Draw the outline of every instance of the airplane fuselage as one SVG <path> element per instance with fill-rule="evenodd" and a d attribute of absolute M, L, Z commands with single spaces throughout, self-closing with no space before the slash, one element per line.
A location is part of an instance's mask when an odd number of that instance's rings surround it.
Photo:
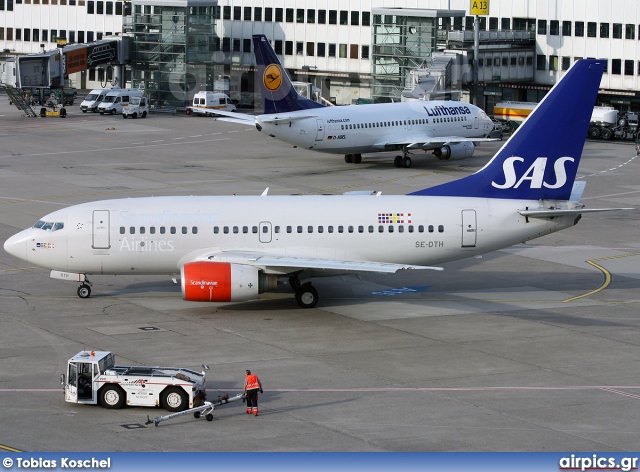
<path fill-rule="evenodd" d="M 161 197 L 108 200 L 77 205 L 48 214 L 34 226 L 15 235 L 5 245 L 5 249 L 28 262 L 59 271 L 89 274 L 176 274 L 184 263 L 208 255 L 230 251 L 329 260 L 374 261 L 421 265 L 438 264 L 492 251 L 572 226 L 574 217 L 560 217 L 552 219 L 526 219 L 517 211 L 540 206 L 538 201 L 457 197 L 327 195 L 323 196 L 197 197 Z M 278 269 L 270 268 L 264 273 L 279 274 Z"/>
<path fill-rule="evenodd" d="M 418 136 L 437 138 L 445 137 L 485 138 L 493 128 L 493 123 L 481 109 L 470 104 L 462 102 L 440 101 L 417 102 L 320 108 L 270 115 L 261 115 L 256 118 L 256 125 L 260 131 L 278 139 L 302 148 L 328 153 L 343 154 L 378 152 L 392 150 L 399 148 L 388 143 L 420 143 Z M 434 149 L 442 146 L 442 139 L 439 144 L 428 146 L 420 146 L 420 149 Z"/>

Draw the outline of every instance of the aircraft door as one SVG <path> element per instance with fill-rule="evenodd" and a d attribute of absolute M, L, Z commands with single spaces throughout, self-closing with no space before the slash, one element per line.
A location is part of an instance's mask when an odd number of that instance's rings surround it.
<path fill-rule="evenodd" d="M 110 249 L 110 212 L 107 210 L 95 210 L 93 213 L 93 230 L 92 249 Z"/>
<path fill-rule="evenodd" d="M 322 141 L 324 138 L 324 127 L 323 120 L 321 119 L 317 119 L 317 130 L 316 141 Z"/>
<path fill-rule="evenodd" d="M 77 381 L 78 383 L 77 365 L 74 363 L 70 363 L 69 366 L 67 379 L 65 387 L 65 400 L 71 402 L 77 402 Z"/>
<path fill-rule="evenodd" d="M 260 222 L 259 227 L 259 241 L 262 243 L 270 243 L 272 239 L 272 226 L 270 222 Z"/>
<path fill-rule="evenodd" d="M 406 121 L 407 123 L 406 128 L 409 132 L 412 128 L 412 121 L 409 117 Z"/>
<path fill-rule="evenodd" d="M 474 129 L 478 129 L 479 127 L 479 118 L 478 116 L 474 116 Z"/>
<path fill-rule="evenodd" d="M 462 247 L 476 247 L 477 224 L 476 219 L 476 214 L 475 210 L 462 210 Z"/>

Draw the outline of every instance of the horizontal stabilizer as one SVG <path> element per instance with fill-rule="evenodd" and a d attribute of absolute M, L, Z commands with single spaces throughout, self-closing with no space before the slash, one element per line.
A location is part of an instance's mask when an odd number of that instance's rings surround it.
<path fill-rule="evenodd" d="M 270 115 L 267 117 L 263 115 L 258 122 L 263 123 L 272 123 L 296 121 L 312 118 L 317 118 L 317 115 L 295 115 L 291 116 L 285 115 Z"/>
<path fill-rule="evenodd" d="M 221 121 L 235 123 L 244 125 L 248 125 L 252 126 L 254 124 L 253 121 L 246 121 L 248 120 L 226 117 L 218 117 L 213 119 L 216 121 Z"/>
<path fill-rule="evenodd" d="M 217 109 L 213 112 L 217 115 L 220 115 L 224 117 L 232 118 L 238 121 L 233 121 L 235 122 L 247 124 L 254 124 L 255 120 L 255 116 L 245 114 L 243 113 L 231 112 L 224 110 L 217 110 Z M 206 111 L 211 112 L 211 109 Z"/>

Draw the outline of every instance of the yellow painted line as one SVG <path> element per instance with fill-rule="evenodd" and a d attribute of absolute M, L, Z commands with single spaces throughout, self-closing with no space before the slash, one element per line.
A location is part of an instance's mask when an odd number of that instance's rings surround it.
<path fill-rule="evenodd" d="M 604 280 L 600 287 L 587 293 L 578 296 L 563 300 L 563 303 L 574 301 L 579 299 L 593 295 L 603 290 L 608 287 L 611 283 L 612 279 L 611 273 L 606 269 L 600 265 L 595 262 L 598 261 L 604 261 L 611 260 L 640 255 L 640 251 L 636 253 L 632 253 L 595 259 L 585 261 L 589 264 L 595 267 L 602 272 L 604 276 Z"/>
<path fill-rule="evenodd" d="M 24 452 L 24 451 L 0 444 L 0 449 L 3 450 L 10 452 Z"/>

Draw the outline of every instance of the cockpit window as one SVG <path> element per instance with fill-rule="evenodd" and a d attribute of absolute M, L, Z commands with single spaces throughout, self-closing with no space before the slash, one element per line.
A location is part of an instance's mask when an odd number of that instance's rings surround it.
<path fill-rule="evenodd" d="M 64 228 L 64 223 L 62 222 L 46 222 L 41 220 L 36 223 L 35 223 L 33 227 L 47 231 L 55 231 L 60 230 Z"/>

